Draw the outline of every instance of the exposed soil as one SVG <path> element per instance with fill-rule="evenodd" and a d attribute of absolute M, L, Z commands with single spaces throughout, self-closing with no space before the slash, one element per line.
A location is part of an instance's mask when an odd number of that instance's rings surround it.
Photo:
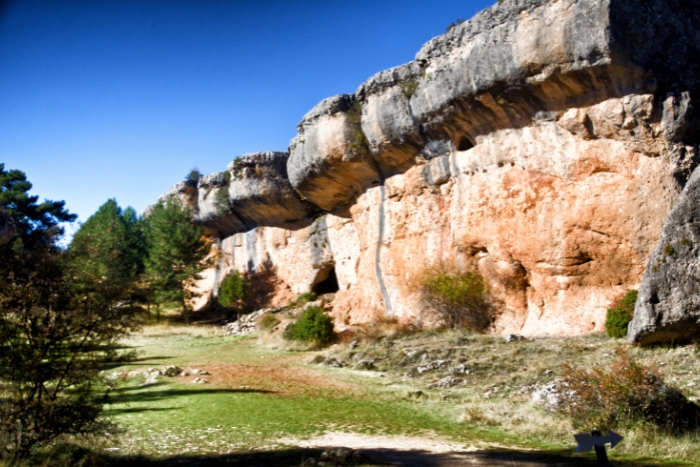
<path fill-rule="evenodd" d="M 207 371 L 211 375 L 201 376 L 211 384 L 236 389 L 242 388 L 260 390 L 273 392 L 283 396 L 292 397 L 311 395 L 320 391 L 333 391 L 344 396 L 358 397 L 362 392 L 359 386 L 346 382 L 330 378 L 320 371 L 310 368 L 297 366 L 227 365 L 223 364 L 198 366 L 198 369 Z M 191 381 L 199 376 L 185 376 L 176 379 L 185 382 Z"/>

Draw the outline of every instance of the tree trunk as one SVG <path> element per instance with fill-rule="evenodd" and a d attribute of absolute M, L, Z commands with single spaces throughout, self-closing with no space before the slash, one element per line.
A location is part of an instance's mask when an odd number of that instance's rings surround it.
<path fill-rule="evenodd" d="M 185 298 L 185 287 L 184 282 L 181 282 L 181 289 L 182 295 L 181 295 L 183 315 L 185 320 L 185 324 L 189 326 L 189 318 L 186 301 Z"/>

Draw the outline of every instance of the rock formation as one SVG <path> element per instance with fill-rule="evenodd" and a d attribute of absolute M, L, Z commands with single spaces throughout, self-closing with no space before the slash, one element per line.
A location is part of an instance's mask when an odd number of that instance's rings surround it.
<path fill-rule="evenodd" d="M 669 213 L 696 164 L 700 125 L 693 107 L 700 81 L 700 0 L 504 0 L 427 43 L 410 63 L 379 73 L 361 85 L 355 94 L 327 98 L 304 116 L 287 153 L 264 153 L 237 158 L 224 173 L 202 177 L 197 187 L 179 183 L 166 196 L 180 196 L 193 207 L 194 216 L 218 238 L 219 265 L 209 274 L 212 292 L 231 268 L 252 272 L 269 271 L 274 277 L 273 302 L 281 302 L 307 290 L 328 288 L 335 292 L 334 313 L 337 323 L 363 322 L 385 316 L 410 321 L 422 320 L 420 298 L 413 285 L 426 266 L 440 262 L 479 269 L 503 304 L 495 332 L 527 335 L 580 333 L 603 330 L 606 309 L 616 298 L 637 287 Z"/>
<path fill-rule="evenodd" d="M 628 337 L 631 342 L 645 344 L 688 341 L 700 335 L 700 201 L 700 169 L 696 169 L 682 192 L 665 225 L 658 245 L 652 254 L 640 288 L 633 319 L 628 329 Z"/>

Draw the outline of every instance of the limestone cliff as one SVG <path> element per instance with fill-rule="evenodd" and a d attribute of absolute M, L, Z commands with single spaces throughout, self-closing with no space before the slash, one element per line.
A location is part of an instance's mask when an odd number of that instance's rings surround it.
<path fill-rule="evenodd" d="M 439 260 L 478 268 L 504 305 L 495 330 L 528 335 L 601 331 L 609 303 L 639 284 L 664 223 L 696 164 L 700 126 L 693 108 L 700 82 L 700 0 L 504 0 L 427 43 L 410 63 L 374 75 L 353 94 L 327 98 L 304 116 L 287 153 L 264 153 L 237 158 L 224 173 L 203 177 L 197 186 L 177 184 L 167 196 L 179 195 L 191 205 L 196 217 L 218 238 L 219 266 L 209 274 L 211 291 L 230 269 L 275 272 L 274 300 L 283 301 L 301 292 L 320 287 L 338 289 L 333 309 L 338 323 L 362 322 L 388 315 L 403 320 L 422 320 L 419 299 L 411 284 L 425 266 Z"/>

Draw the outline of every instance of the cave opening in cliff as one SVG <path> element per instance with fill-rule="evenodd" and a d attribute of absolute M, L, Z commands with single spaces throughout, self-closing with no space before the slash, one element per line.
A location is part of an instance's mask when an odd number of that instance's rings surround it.
<path fill-rule="evenodd" d="M 465 136 L 462 136 L 459 140 L 457 146 L 457 151 L 465 151 L 473 148 L 474 144 L 469 137 Z"/>
<path fill-rule="evenodd" d="M 317 279 L 321 279 L 312 287 L 312 291 L 318 296 L 323 295 L 329 293 L 335 293 L 339 291 L 339 286 L 336 273 L 335 271 L 335 267 L 331 267 L 330 269 L 319 271 Z"/>

